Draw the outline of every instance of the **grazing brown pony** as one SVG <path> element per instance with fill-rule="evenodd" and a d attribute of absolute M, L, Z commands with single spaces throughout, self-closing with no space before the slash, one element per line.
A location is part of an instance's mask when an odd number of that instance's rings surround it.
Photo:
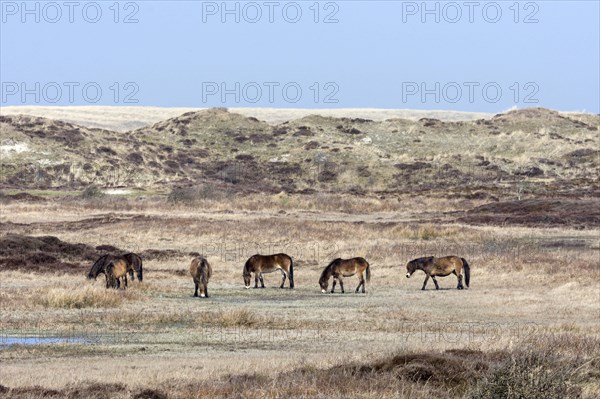
<path fill-rule="evenodd" d="M 265 288 L 262 273 L 269 273 L 280 270 L 282 274 L 282 279 L 280 288 L 284 288 L 286 277 L 289 278 L 289 285 L 290 289 L 294 289 L 293 260 L 289 255 L 282 253 L 271 255 L 262 255 L 256 254 L 249 258 L 246 262 L 243 269 L 243 276 L 246 289 L 250 288 L 251 280 L 251 273 L 254 273 L 255 277 L 255 284 L 254 288 L 258 288 L 259 279 L 261 284 L 261 288 Z"/>
<path fill-rule="evenodd" d="M 124 280 L 124 284 L 123 289 L 126 289 L 128 285 L 127 280 L 127 275 L 129 263 L 123 256 L 113 256 L 105 265 L 105 275 L 107 279 L 107 288 L 111 287 L 116 289 L 120 288 L 120 279 L 123 278 Z"/>
<path fill-rule="evenodd" d="M 339 282 L 342 293 L 344 292 L 342 277 L 349 277 L 356 274 L 359 280 L 359 284 L 355 291 L 357 294 L 362 286 L 362 293 L 365 293 L 365 280 L 363 276 L 364 271 L 366 275 L 366 281 L 370 282 L 370 265 L 363 257 L 357 257 L 356 258 L 346 259 L 337 258 L 330 263 L 323 271 L 320 277 L 319 284 L 323 293 L 327 292 L 329 278 L 333 276 L 333 283 L 331 293 L 334 293 L 337 279 Z"/>
<path fill-rule="evenodd" d="M 469 287 L 470 277 L 470 267 L 466 259 L 455 256 L 449 256 L 437 258 L 432 256 L 428 257 L 424 257 L 412 260 L 406 265 L 407 273 L 406 277 L 410 278 L 413 273 L 417 270 L 425 271 L 426 277 L 421 290 L 425 290 L 429 278 L 431 277 L 435 285 L 436 289 L 440 289 L 436 279 L 436 276 L 444 277 L 453 274 L 457 276 L 458 280 L 458 284 L 457 289 L 461 290 L 464 288 L 462 282 L 463 276 L 462 272 L 464 271 L 465 282 L 467 287 Z"/>
<path fill-rule="evenodd" d="M 143 275 L 142 260 L 140 256 L 134 253 L 127 253 L 122 256 L 128 261 L 128 272 L 132 281 L 135 281 L 134 274 L 134 270 L 140 283 L 143 279 Z"/>
<path fill-rule="evenodd" d="M 111 280 L 111 276 L 107 273 L 106 269 L 110 262 L 119 259 L 125 260 L 127 267 L 127 271 L 133 279 L 133 272 L 135 271 L 140 282 L 143 278 L 142 271 L 142 259 L 136 254 L 132 253 L 128 253 L 122 256 L 116 256 L 108 254 L 104 255 L 97 259 L 91 268 L 88 274 L 88 279 L 96 279 L 99 274 L 104 274 L 106 279 L 106 288 L 114 287 L 115 288 L 119 288 L 121 284 L 120 279 L 124 277 L 124 284 L 127 288 L 127 282 L 126 275 L 117 277 Z"/>
<path fill-rule="evenodd" d="M 198 298 L 198 291 L 200 286 L 201 290 L 200 297 L 204 297 L 208 298 L 207 286 L 210 278 L 212 274 L 212 268 L 206 259 L 202 256 L 198 256 L 191 261 L 190 268 L 190 273 L 193 279 L 195 286 L 195 291 L 193 296 Z"/>

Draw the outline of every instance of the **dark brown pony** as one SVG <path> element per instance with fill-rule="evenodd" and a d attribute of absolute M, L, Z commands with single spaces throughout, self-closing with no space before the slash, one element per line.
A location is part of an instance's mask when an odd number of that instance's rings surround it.
<path fill-rule="evenodd" d="M 199 286 L 201 290 L 200 297 L 204 297 L 208 298 L 207 286 L 210 278 L 212 274 L 212 268 L 206 259 L 202 256 L 198 256 L 191 261 L 190 268 L 190 273 L 193 279 L 195 286 L 195 291 L 193 296 L 198 298 L 198 294 Z"/>
<path fill-rule="evenodd" d="M 107 263 L 111 260 L 113 256 L 108 254 L 100 257 L 96 261 L 92 266 L 87 276 L 88 279 L 96 279 L 99 274 L 104 274 L 106 279 L 106 288 L 110 288 L 110 280 L 108 275 L 105 270 Z"/>
<path fill-rule="evenodd" d="M 293 261 L 291 257 L 283 253 L 278 254 L 270 255 L 262 255 L 256 254 L 249 258 L 246 262 L 243 269 L 243 279 L 244 277 L 245 288 L 250 288 L 251 280 L 251 273 L 254 273 L 255 277 L 255 284 L 254 288 L 258 288 L 259 279 L 261 284 L 261 288 L 265 288 L 262 273 L 269 273 L 280 270 L 282 274 L 282 279 L 280 288 L 284 288 L 286 277 L 289 278 L 289 285 L 290 289 L 294 289 Z"/>
<path fill-rule="evenodd" d="M 122 256 L 128 261 L 128 272 L 132 281 L 135 281 L 134 274 L 134 270 L 139 282 L 143 281 L 143 273 L 142 260 L 140 256 L 134 253 L 127 253 Z"/>
<path fill-rule="evenodd" d="M 337 258 L 330 263 L 323 271 L 319 280 L 319 284 L 323 293 L 327 292 L 329 278 L 333 277 L 333 283 L 331 293 L 334 293 L 337 279 L 339 282 L 342 293 L 344 292 L 342 277 L 349 277 L 356 274 L 359 280 L 359 284 L 355 291 L 357 294 L 362 286 L 362 293 L 365 293 L 365 280 L 363 276 L 364 271 L 366 275 L 366 281 L 370 282 L 370 265 L 363 257 L 357 257 L 356 258 L 346 259 Z"/>
<path fill-rule="evenodd" d="M 466 259 L 455 256 L 449 256 L 437 258 L 432 256 L 428 257 L 424 257 L 412 260 L 406 265 L 407 273 L 406 277 L 409 278 L 417 270 L 425 271 L 426 277 L 421 290 L 425 290 L 429 278 L 431 277 L 437 290 L 439 286 L 435 276 L 444 277 L 453 274 L 457 276 L 458 280 L 458 284 L 457 289 L 464 289 L 462 281 L 463 277 L 462 273 L 464 269 L 465 282 L 467 287 L 469 287 L 470 277 L 470 267 Z"/>
<path fill-rule="evenodd" d="M 125 257 L 107 254 L 100 257 L 92 266 L 87 276 L 90 279 L 96 279 L 99 274 L 104 274 L 106 279 L 106 288 L 120 288 L 120 278 L 124 277 L 124 286 L 127 287 L 127 282 L 126 275 L 129 267 L 129 263 Z M 121 273 L 123 263 L 125 266 L 125 272 Z"/>

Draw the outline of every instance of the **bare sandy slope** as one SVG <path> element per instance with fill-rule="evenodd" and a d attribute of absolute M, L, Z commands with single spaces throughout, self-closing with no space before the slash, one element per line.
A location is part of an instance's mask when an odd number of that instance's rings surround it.
<path fill-rule="evenodd" d="M 23 114 L 61 120 L 89 127 L 104 128 L 117 131 L 126 131 L 142 127 L 192 111 L 198 111 L 205 108 L 175 108 L 131 106 L 71 106 L 64 107 L 58 106 L 11 106 L 0 109 L 0 115 L 12 115 Z M 436 110 L 378 109 L 357 109 L 353 108 L 335 109 L 298 109 L 290 108 L 286 109 L 264 108 L 230 108 L 230 112 L 235 112 L 250 117 L 254 117 L 272 124 L 277 124 L 289 120 L 298 119 L 308 115 L 315 114 L 327 116 L 371 119 L 377 121 L 394 118 L 414 119 L 427 118 L 434 118 L 446 121 L 471 120 L 485 118 L 492 116 L 492 114 Z"/>

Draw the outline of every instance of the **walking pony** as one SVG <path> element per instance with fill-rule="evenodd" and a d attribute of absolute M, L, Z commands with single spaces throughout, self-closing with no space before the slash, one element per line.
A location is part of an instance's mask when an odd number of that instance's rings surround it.
<path fill-rule="evenodd" d="M 359 284 L 355 291 L 357 294 L 362 286 L 362 293 L 365 293 L 365 279 L 362 274 L 366 273 L 366 281 L 370 282 L 370 265 L 363 257 L 356 257 L 356 258 L 346 259 L 337 258 L 330 263 L 323 271 L 319 280 L 319 284 L 323 293 L 327 292 L 329 278 L 333 277 L 333 283 L 331 293 L 334 293 L 336 281 L 339 281 L 341 292 L 344 293 L 342 278 L 352 276 L 356 274 L 359 280 Z"/>
<path fill-rule="evenodd" d="M 262 255 L 256 254 L 249 258 L 246 262 L 243 269 L 243 276 L 246 289 L 250 288 L 251 280 L 251 274 L 254 273 L 255 281 L 254 288 L 258 288 L 258 283 L 260 280 L 261 288 L 265 288 L 263 277 L 263 273 L 271 273 L 280 270 L 282 274 L 282 280 L 279 288 L 284 288 L 286 277 L 289 278 L 289 285 L 290 289 L 294 289 L 293 260 L 289 255 L 282 253 L 271 255 Z"/>
<path fill-rule="evenodd" d="M 417 270 L 425 271 L 426 277 L 421 290 L 425 290 L 428 281 L 431 276 L 437 290 L 439 286 L 435 276 L 444 277 L 453 274 L 457 276 L 458 282 L 457 289 L 461 290 L 464 288 L 462 280 L 463 280 L 463 269 L 466 286 L 469 287 L 470 277 L 470 267 L 466 259 L 455 256 L 449 256 L 437 258 L 432 256 L 414 259 L 406 265 L 407 271 L 406 277 L 410 278 L 413 273 Z"/>
<path fill-rule="evenodd" d="M 206 259 L 202 256 L 198 256 L 191 261 L 190 268 L 190 273 L 193 279 L 195 286 L 195 291 L 193 296 L 198 298 L 199 287 L 201 291 L 200 297 L 204 297 L 208 298 L 208 293 L 207 288 L 209 280 L 212 274 L 212 268 Z"/>

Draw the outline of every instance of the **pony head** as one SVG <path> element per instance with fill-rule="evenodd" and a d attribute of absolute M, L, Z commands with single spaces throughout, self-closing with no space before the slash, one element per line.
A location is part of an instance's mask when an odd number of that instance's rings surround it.
<path fill-rule="evenodd" d="M 328 288 L 328 283 L 329 279 L 324 270 L 319 280 L 319 283 L 322 293 L 326 293 Z"/>
<path fill-rule="evenodd" d="M 408 262 L 406 266 L 407 271 L 406 278 L 410 278 L 413 273 L 417 270 L 421 269 L 422 271 L 422 267 L 431 262 L 435 258 L 432 256 L 428 257 L 424 257 L 415 259 Z"/>

